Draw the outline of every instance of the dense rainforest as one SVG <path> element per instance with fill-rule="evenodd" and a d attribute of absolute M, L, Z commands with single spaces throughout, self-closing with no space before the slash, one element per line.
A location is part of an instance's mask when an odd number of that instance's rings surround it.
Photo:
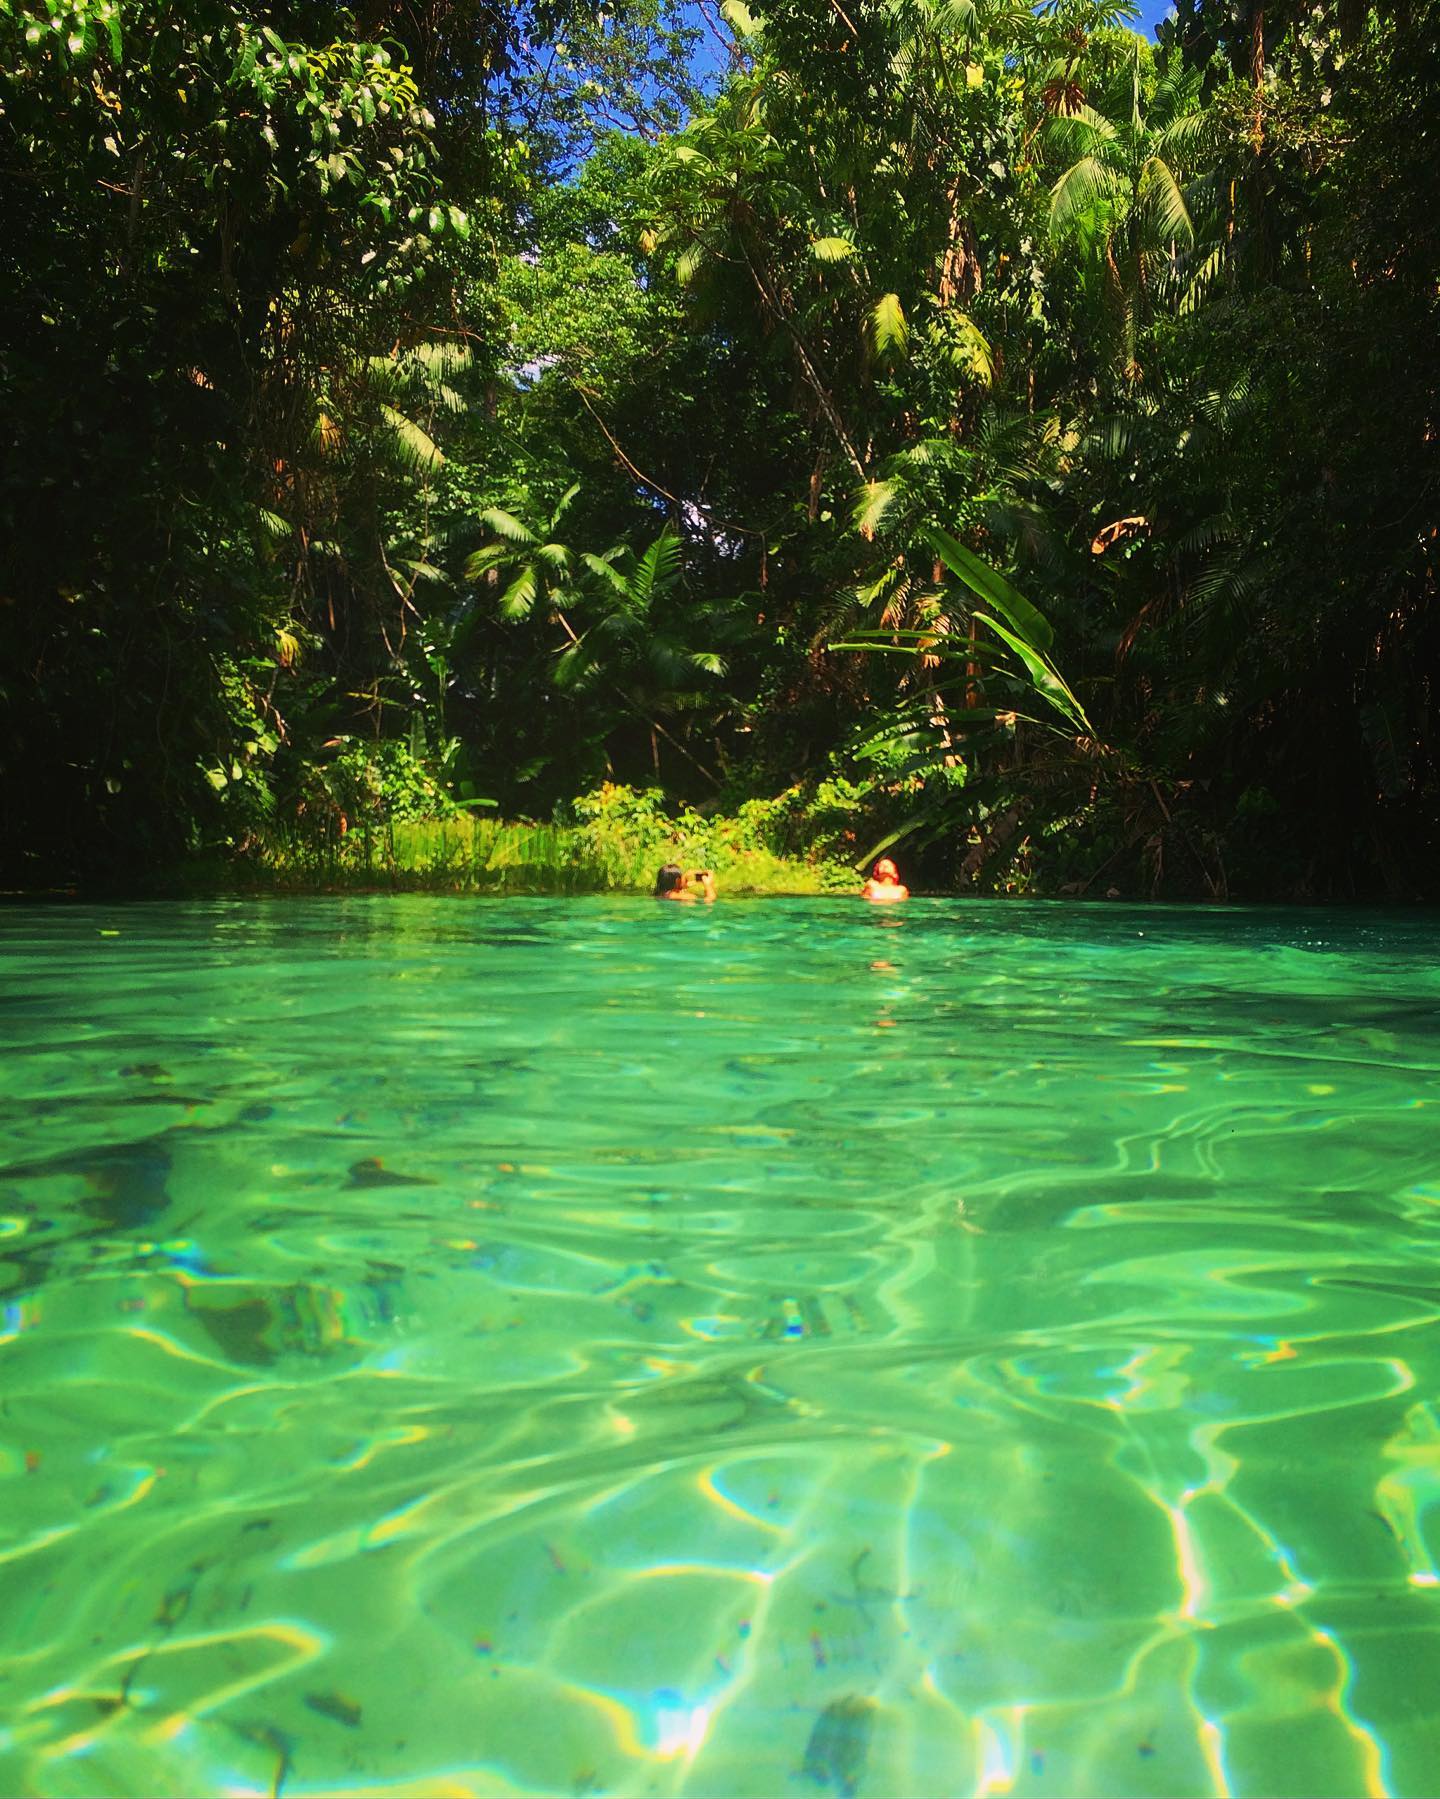
<path fill-rule="evenodd" d="M 238 866 L 278 841 L 329 843 L 405 819 L 743 818 L 776 854 L 856 860 L 888 843 L 935 889 L 1261 898 L 1434 898 L 1440 889 L 1436 580 L 1440 524 L 1440 15 L 1438 0 L 1184 0 L 1151 41 L 1124 0 L 731 0 L 717 9 L 665 0 L 293 0 L 0 0 L 0 739 L 5 887 L 154 887 L 196 862 Z"/>

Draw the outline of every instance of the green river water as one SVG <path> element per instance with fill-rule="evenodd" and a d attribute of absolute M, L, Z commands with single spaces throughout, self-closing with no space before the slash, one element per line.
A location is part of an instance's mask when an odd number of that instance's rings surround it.
<path fill-rule="evenodd" d="M 1426 1795 L 1440 1792 L 1440 934 L 1425 917 L 918 900 L 886 911 L 855 902 L 365 899 L 9 909 L 0 923 L 0 1795 L 857 1795 L 859 1799 L 1162 1795 Z"/>

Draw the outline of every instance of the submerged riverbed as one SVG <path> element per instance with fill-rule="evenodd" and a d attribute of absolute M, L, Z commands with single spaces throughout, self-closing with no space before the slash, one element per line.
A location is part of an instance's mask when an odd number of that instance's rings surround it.
<path fill-rule="evenodd" d="M 357 900 L 14 908 L 0 919 L 0 1792 L 27 1795 L 946 1795 L 1430 1795 L 1440 1783 L 1440 931 L 1421 917 L 929 901 L 883 911 L 840 900 L 660 907 L 646 901 Z"/>

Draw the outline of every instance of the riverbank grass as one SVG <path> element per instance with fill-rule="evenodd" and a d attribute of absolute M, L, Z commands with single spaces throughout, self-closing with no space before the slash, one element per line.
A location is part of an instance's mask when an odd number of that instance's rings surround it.
<path fill-rule="evenodd" d="M 834 859 L 781 856 L 757 841 L 741 820 L 684 815 L 679 820 L 610 818 L 602 814 L 573 824 L 507 822 L 481 815 L 369 823 L 343 832 L 280 831 L 250 843 L 229 867 L 236 886 L 272 892 L 356 891 L 377 889 L 495 894 L 651 893 L 658 867 L 667 861 L 714 870 L 719 888 L 728 895 L 809 895 L 853 891 L 858 877 L 850 866 Z"/>

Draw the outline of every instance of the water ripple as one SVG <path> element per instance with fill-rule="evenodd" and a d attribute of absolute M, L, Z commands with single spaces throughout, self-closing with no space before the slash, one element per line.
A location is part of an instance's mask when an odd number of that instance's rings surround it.
<path fill-rule="evenodd" d="M 1440 1636 L 1440 1296 L 1434 1116 L 1440 1097 L 1440 960 L 1426 919 L 919 902 L 884 919 L 840 902 L 718 907 L 702 918 L 630 901 L 483 905 L 412 899 L 13 910 L 0 919 L 9 988 L 0 1017 L 0 1356 L 0 1791 L 24 1795 L 179 1794 L 861 1794 L 1422 1795 L 1434 1791 Z"/>

